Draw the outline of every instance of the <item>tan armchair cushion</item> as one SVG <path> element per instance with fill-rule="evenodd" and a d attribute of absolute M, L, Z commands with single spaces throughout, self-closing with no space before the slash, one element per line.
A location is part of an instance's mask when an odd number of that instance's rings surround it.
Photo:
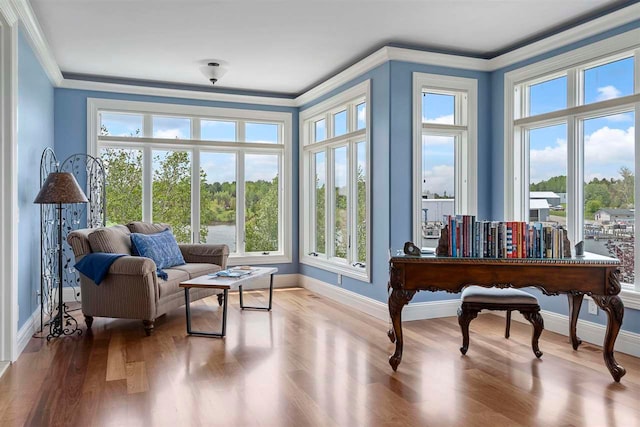
<path fill-rule="evenodd" d="M 126 226 L 120 225 L 109 227 L 97 229 L 87 236 L 92 252 L 98 252 L 124 254 L 131 255 L 132 253 L 131 247 L 130 232 Z"/>

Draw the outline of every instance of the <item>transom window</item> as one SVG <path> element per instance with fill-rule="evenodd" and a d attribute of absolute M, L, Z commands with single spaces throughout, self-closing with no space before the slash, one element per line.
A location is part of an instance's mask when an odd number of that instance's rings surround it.
<path fill-rule="evenodd" d="M 319 267 L 362 280 L 369 280 L 370 239 L 369 220 L 369 154 L 370 150 L 367 105 L 369 97 L 369 82 L 367 81 L 301 113 L 301 135 L 303 146 L 302 182 L 300 215 L 303 231 L 301 237 L 301 262 Z"/>
<path fill-rule="evenodd" d="M 291 113 L 197 107 L 91 99 L 89 126 L 90 131 L 88 152 L 99 156 L 103 161 L 107 172 L 106 199 L 107 224 L 121 224 L 137 220 L 170 224 L 178 242 L 224 243 L 229 246 L 232 258 L 242 258 L 236 262 L 270 263 L 290 261 L 290 145 Z"/>
<path fill-rule="evenodd" d="M 436 248 L 444 215 L 465 214 L 476 214 L 476 130 L 477 80 L 420 73 L 414 73 L 414 242 L 425 248 Z"/>
<path fill-rule="evenodd" d="M 636 188 L 635 168 L 639 142 L 637 125 L 640 114 L 640 90 L 639 51 L 627 48 L 615 53 L 615 39 L 574 51 L 571 56 L 562 56 L 507 73 L 505 92 L 513 94 L 506 106 L 505 171 L 505 211 L 507 219 L 539 221 L 565 225 L 572 243 L 584 241 L 586 251 L 619 258 L 622 264 L 621 278 L 627 289 L 640 290 L 634 267 L 640 259 L 635 249 L 639 237 L 634 228 L 638 218 L 638 203 L 635 197 Z"/>

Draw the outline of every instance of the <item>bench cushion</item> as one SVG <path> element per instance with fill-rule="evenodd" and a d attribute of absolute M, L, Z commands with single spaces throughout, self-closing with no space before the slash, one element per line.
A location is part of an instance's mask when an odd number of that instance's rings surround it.
<path fill-rule="evenodd" d="M 461 299 L 463 303 L 476 303 L 499 304 L 522 304 L 537 305 L 538 301 L 536 297 L 524 291 L 517 289 L 507 288 L 503 289 L 499 288 L 487 288 L 479 286 L 468 286 L 462 293 Z"/>

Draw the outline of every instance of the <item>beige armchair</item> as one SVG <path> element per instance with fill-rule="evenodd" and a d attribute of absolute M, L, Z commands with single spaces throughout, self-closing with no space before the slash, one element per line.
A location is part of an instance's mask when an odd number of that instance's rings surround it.
<path fill-rule="evenodd" d="M 134 319 L 139 319 L 143 321 L 146 334 L 150 335 L 154 328 L 155 319 L 184 304 L 184 294 L 179 287 L 179 283 L 204 274 L 213 273 L 226 267 L 229 250 L 228 245 L 196 244 L 180 244 L 179 246 L 186 264 L 164 269 L 168 276 L 167 280 L 159 279 L 156 274 L 156 265 L 152 259 L 132 255 L 130 236 L 131 232 L 147 234 L 163 231 L 168 225 L 134 222 L 129 224 L 95 229 L 82 229 L 71 232 L 67 239 L 72 248 L 77 262 L 90 252 L 122 253 L 127 254 L 113 263 L 103 281 L 99 285 L 80 273 L 82 311 L 85 317 L 87 328 L 91 328 L 94 317 L 104 317 Z M 214 290 L 194 289 L 190 295 L 192 301 L 218 293 Z"/>

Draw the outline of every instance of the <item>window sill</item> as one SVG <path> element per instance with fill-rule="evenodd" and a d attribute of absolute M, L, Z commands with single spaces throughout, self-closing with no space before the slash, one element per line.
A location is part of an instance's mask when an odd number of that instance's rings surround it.
<path fill-rule="evenodd" d="M 355 279 L 363 282 L 371 283 L 368 268 L 355 268 L 348 265 L 329 261 L 327 260 L 317 259 L 316 257 L 304 256 L 300 258 L 300 263 L 318 268 Z"/>
<path fill-rule="evenodd" d="M 292 262 L 290 257 L 286 255 L 282 254 L 274 254 L 272 255 L 230 255 L 227 262 L 229 266 L 246 265 L 280 264 L 290 263 Z"/>

